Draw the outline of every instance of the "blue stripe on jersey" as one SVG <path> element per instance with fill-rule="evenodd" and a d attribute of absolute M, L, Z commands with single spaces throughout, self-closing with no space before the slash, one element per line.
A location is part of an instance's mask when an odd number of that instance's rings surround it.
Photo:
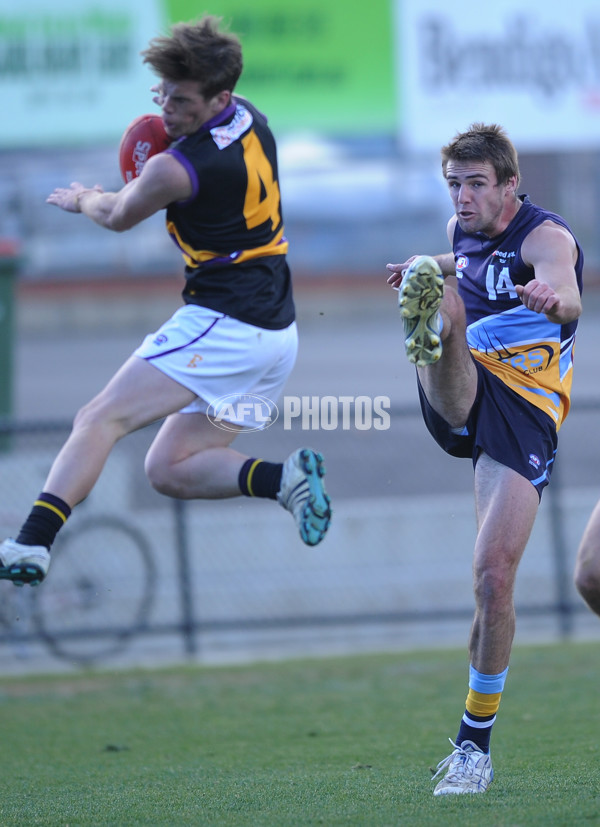
<path fill-rule="evenodd" d="M 488 315 L 469 325 L 467 329 L 467 340 L 470 347 L 482 352 L 492 353 L 496 352 L 505 360 L 504 353 L 507 357 L 513 349 L 521 349 L 525 346 L 538 344 L 541 348 L 545 343 L 560 343 L 560 325 L 549 322 L 543 315 L 527 309 L 523 305 L 497 314 Z"/>
<path fill-rule="evenodd" d="M 521 388 L 522 390 L 534 395 L 544 397 L 556 406 L 558 406 L 560 402 L 560 397 L 558 393 L 552 393 L 543 388 L 533 388 L 527 385 L 522 385 L 520 386 L 515 383 L 514 388 Z"/>

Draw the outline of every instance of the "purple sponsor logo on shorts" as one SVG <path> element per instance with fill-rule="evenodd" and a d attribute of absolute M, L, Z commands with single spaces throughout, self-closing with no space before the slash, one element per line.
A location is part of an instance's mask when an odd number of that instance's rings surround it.
<path fill-rule="evenodd" d="M 530 454 L 529 457 L 529 464 L 538 470 L 541 466 L 541 464 L 540 460 L 538 456 L 534 454 Z"/>

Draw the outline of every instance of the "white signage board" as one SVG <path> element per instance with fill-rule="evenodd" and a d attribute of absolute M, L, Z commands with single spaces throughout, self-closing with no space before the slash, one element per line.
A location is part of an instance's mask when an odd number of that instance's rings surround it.
<path fill-rule="evenodd" d="M 0 0 L 0 93 L 2 101 L 2 128 L 0 132 L 0 147 L 17 147 L 84 144 L 118 139 L 127 124 L 137 115 L 156 110 L 149 90 L 156 77 L 142 62 L 140 52 L 151 38 L 164 31 L 161 5 L 155 0 L 55 0 L 51 3 L 40 0 L 28 0 L 24 3 Z"/>
<path fill-rule="evenodd" d="M 397 58 L 400 136 L 403 144 L 415 151 L 437 149 L 475 121 L 502 124 L 520 150 L 552 151 L 600 148 L 600 3 L 596 0 L 571 0 L 567 4 L 543 0 L 497 0 L 491 3 L 474 0 L 394 0 L 397 38 Z"/>

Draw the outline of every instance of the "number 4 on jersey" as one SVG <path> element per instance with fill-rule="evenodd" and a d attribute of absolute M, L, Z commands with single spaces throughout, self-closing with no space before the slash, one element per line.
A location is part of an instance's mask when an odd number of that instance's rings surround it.
<path fill-rule="evenodd" d="M 243 211 L 247 228 L 252 229 L 271 219 L 273 231 L 281 223 L 280 208 L 280 193 L 278 183 L 274 180 L 272 167 L 255 132 L 252 129 L 242 141 L 248 178 L 248 182 Z"/>

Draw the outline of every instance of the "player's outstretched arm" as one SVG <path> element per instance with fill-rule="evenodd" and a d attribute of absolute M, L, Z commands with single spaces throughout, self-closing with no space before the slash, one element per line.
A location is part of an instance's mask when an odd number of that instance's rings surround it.
<path fill-rule="evenodd" d="M 88 189 L 76 181 L 68 188 L 56 188 L 47 199 L 47 202 L 69 212 L 81 212 L 96 223 L 108 229 L 118 232 L 126 231 L 165 207 L 171 202 L 188 198 L 192 191 L 190 179 L 183 165 L 172 156 L 161 152 L 147 161 L 140 176 L 134 179 L 117 192 L 103 192 L 99 185 Z"/>

